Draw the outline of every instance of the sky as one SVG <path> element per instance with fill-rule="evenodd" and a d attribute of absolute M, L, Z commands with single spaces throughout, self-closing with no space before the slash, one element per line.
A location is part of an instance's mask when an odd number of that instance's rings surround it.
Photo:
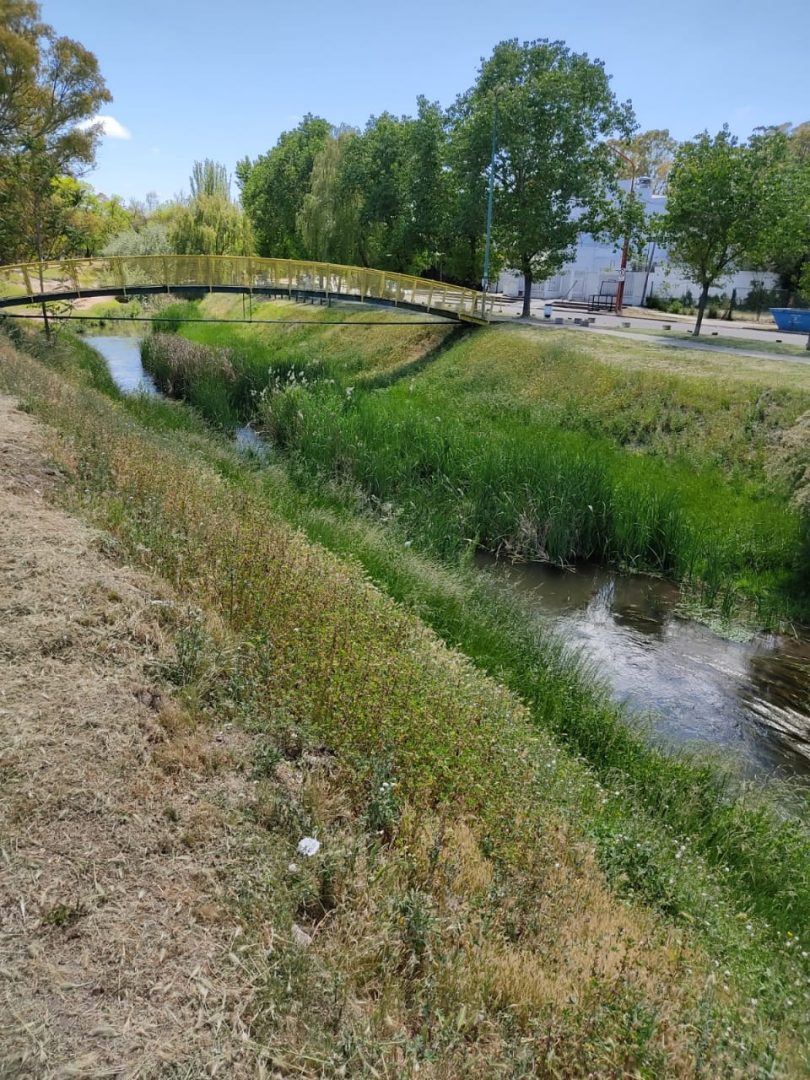
<path fill-rule="evenodd" d="M 424 4 L 377 0 L 285 0 L 143 0 L 118 5 L 106 0 L 41 0 L 43 18 L 61 34 L 74 38 L 95 53 L 114 100 L 103 109 L 106 134 L 88 180 L 100 191 L 130 199 L 155 191 L 162 200 L 186 189 L 193 162 L 209 157 L 226 164 L 231 173 L 240 158 L 259 156 L 309 111 L 337 124 L 363 125 L 375 113 L 414 114 L 419 93 L 446 106 L 474 82 L 480 62 L 500 40 L 548 38 L 603 61 L 619 100 L 632 99 L 641 129 L 666 126 L 679 140 L 727 124 L 742 138 L 758 125 L 810 120 L 810 81 L 807 70 L 807 43 L 810 38 L 810 1 L 783 0 L 772 8 L 761 0 L 682 0 L 664 5 L 636 0 L 522 0 L 498 4 L 488 0 L 432 0 Z"/>

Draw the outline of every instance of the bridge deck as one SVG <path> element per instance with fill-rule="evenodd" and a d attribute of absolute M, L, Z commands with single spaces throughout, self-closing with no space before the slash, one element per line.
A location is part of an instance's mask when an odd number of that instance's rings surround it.
<path fill-rule="evenodd" d="M 170 292 L 185 295 L 201 292 L 232 292 L 294 298 L 310 297 L 384 305 L 475 323 L 486 323 L 492 311 L 492 298 L 475 290 L 387 271 L 306 261 L 229 256 L 170 256 L 99 257 L 85 260 L 68 260 L 0 267 L 0 309 L 43 301 L 68 301 L 96 296 L 122 296 Z"/>

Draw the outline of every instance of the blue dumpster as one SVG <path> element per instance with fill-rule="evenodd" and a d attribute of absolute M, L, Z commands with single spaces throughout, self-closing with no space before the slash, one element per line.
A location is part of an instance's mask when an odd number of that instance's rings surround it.
<path fill-rule="evenodd" d="M 786 308 L 771 308 L 771 312 L 779 330 L 789 332 L 805 333 L 810 334 L 810 310 Z"/>

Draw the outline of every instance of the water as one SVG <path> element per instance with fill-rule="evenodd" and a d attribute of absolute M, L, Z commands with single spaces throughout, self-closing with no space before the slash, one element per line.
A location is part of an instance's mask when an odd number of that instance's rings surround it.
<path fill-rule="evenodd" d="M 678 590 L 672 583 L 641 575 L 625 576 L 594 566 L 570 572 L 539 564 L 502 564 L 482 552 L 477 560 L 480 567 L 494 573 L 527 608 L 550 624 L 581 651 L 611 688 L 615 698 L 637 712 L 648 713 L 653 734 L 668 744 L 710 743 L 733 752 L 748 773 L 810 777 L 810 641 L 764 634 L 746 643 L 724 639 L 705 626 L 677 616 Z"/>
<path fill-rule="evenodd" d="M 623 576 L 594 566 L 571 573 L 540 564 L 499 564 L 483 553 L 478 558 L 479 566 L 493 573 L 533 611 L 578 646 L 611 687 L 615 698 L 637 711 L 649 713 L 653 734 L 670 744 L 709 743 L 738 755 L 749 772 L 802 776 L 810 780 L 810 642 L 764 635 L 747 644 L 726 640 L 705 627 L 677 616 L 678 590 L 673 584 L 645 576 Z M 105 358 L 116 383 L 123 392 L 159 392 L 141 364 L 140 341 L 137 337 L 88 336 L 85 340 Z M 234 443 L 244 451 L 266 456 L 266 446 L 248 425 L 235 431 Z"/>
<path fill-rule="evenodd" d="M 158 393 L 152 377 L 143 369 L 140 353 L 140 338 L 133 336 L 88 336 L 83 340 L 103 356 L 106 361 L 113 379 L 120 390 L 125 393 L 145 392 L 151 394 Z"/>
<path fill-rule="evenodd" d="M 159 392 L 151 376 L 143 367 L 140 350 L 141 338 L 133 336 L 87 335 L 84 340 L 104 357 L 113 379 L 120 390 L 125 394 L 136 393 L 158 394 Z M 238 449 L 262 459 L 267 458 L 267 446 L 251 427 L 247 425 L 234 430 L 234 442 Z"/>

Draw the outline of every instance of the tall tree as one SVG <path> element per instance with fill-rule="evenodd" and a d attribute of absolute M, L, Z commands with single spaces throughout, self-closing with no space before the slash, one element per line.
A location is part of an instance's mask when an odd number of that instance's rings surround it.
<path fill-rule="evenodd" d="M 635 134 L 628 142 L 611 141 L 612 145 L 623 151 L 636 166 L 635 176 L 647 176 L 651 179 L 654 193 L 659 194 L 665 190 L 667 178 L 678 146 L 677 140 L 672 137 L 668 129 L 653 129 Z M 620 159 L 618 166 L 620 178 L 630 179 L 634 173 L 631 166 L 625 159 Z"/>
<path fill-rule="evenodd" d="M 779 177 L 782 199 L 781 212 L 773 221 L 764 246 L 762 265 L 778 273 L 781 287 L 787 292 L 789 305 L 797 301 L 810 303 L 810 122 L 793 126 L 788 124 L 758 132 L 757 137 L 777 138 L 780 133 L 786 141 L 786 152 Z"/>
<path fill-rule="evenodd" d="M 297 217 L 297 229 L 305 256 L 322 261 L 349 264 L 358 262 L 360 246 L 360 210 L 362 199 L 358 191 L 350 190 L 346 181 L 346 162 L 352 146 L 360 134 L 353 128 L 340 128 L 331 135 L 314 159 L 309 187 Z"/>
<path fill-rule="evenodd" d="M 247 255 L 253 251 L 253 235 L 249 219 L 240 206 L 234 203 L 230 197 L 230 183 L 224 166 L 208 159 L 203 162 L 195 162 L 190 180 L 192 197 L 180 206 L 169 228 L 168 238 L 171 249 L 178 254 L 235 255 Z"/>
<path fill-rule="evenodd" d="M 315 159 L 330 137 L 332 128 L 327 121 L 308 114 L 294 130 L 283 133 L 274 147 L 254 162 L 244 159 L 237 164 L 237 178 L 241 191 L 242 203 L 253 225 L 259 254 L 280 257 L 297 257 L 304 253 L 297 227 L 297 220 L 307 193 Z"/>
<path fill-rule="evenodd" d="M 101 129 L 91 122 L 101 104 L 112 99 L 100 74 L 96 57 L 79 43 L 56 34 L 52 27 L 40 21 L 40 6 L 30 0 L 0 0 L 0 260 L 5 261 L 35 257 L 41 261 L 59 252 L 64 224 L 65 199 L 56 182 L 60 176 L 74 176 L 92 164 Z M 46 305 L 42 310 L 48 330 Z"/>
<path fill-rule="evenodd" d="M 195 161 L 190 179 L 190 187 L 192 199 L 202 196 L 214 196 L 230 201 L 231 195 L 231 181 L 225 165 L 209 159 L 202 161 Z"/>
<path fill-rule="evenodd" d="M 669 176 L 666 212 L 657 220 L 657 231 L 671 261 L 686 271 L 701 287 L 695 335 L 700 333 L 710 288 L 747 261 L 758 262 L 765 239 L 770 235 L 783 207 L 782 188 L 779 179 L 786 152 L 785 138 L 779 133 L 772 133 L 742 144 L 724 127 L 714 138 L 706 132 L 679 147 Z"/>
<path fill-rule="evenodd" d="M 493 234 L 506 264 L 520 271 L 524 278 L 523 317 L 530 315 L 532 284 L 553 274 L 571 257 L 578 235 L 589 228 L 588 211 L 615 176 L 615 162 L 603 143 L 611 137 L 629 138 L 634 123 L 630 103 L 619 104 L 610 88 L 610 81 L 601 62 L 570 51 L 563 43 L 544 40 L 520 43 L 515 39 L 498 44 L 489 59 L 482 62 L 476 84 L 455 103 L 455 138 L 467 142 L 468 154 L 483 175 L 488 167 L 493 128 L 496 148 L 494 167 L 496 208 Z"/>

